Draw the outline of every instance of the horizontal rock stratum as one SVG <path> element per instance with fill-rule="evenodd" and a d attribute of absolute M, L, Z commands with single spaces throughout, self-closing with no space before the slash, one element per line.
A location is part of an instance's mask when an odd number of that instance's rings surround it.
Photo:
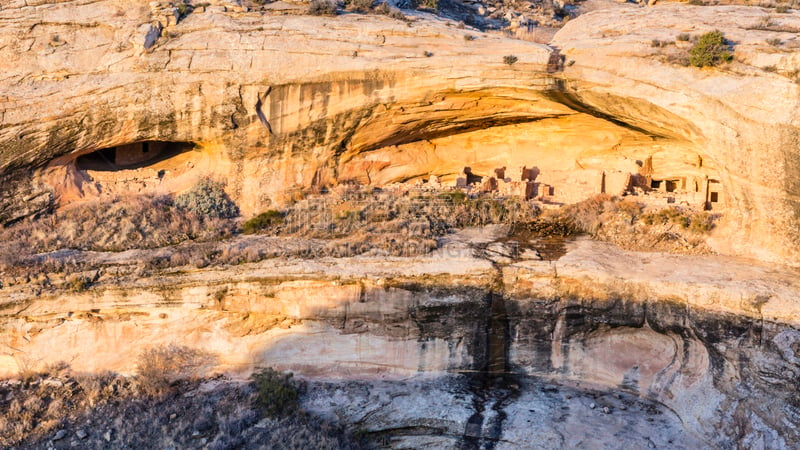
<path fill-rule="evenodd" d="M 451 184 L 468 165 L 478 175 L 520 168 L 581 183 L 592 173 L 606 189 L 607 174 L 649 177 L 658 182 L 713 180 L 720 221 L 710 240 L 716 251 L 800 265 L 800 163 L 797 13 L 773 14 L 759 7 L 625 6 L 589 13 L 569 22 L 548 46 L 487 33 L 418 12 L 406 20 L 359 14 L 319 17 L 283 13 L 298 9 L 282 2 L 253 10 L 217 0 L 178 18 L 175 8 L 132 0 L 11 0 L 0 8 L 0 226 L 58 208 L 140 194 L 182 193 L 206 176 L 221 182 L 246 217 L 328 187 L 356 182 L 376 186 L 438 177 Z M 389 257 L 379 251 L 355 257 L 279 257 L 269 249 L 311 247 L 313 236 L 232 236 L 229 249 L 254 249 L 254 262 L 232 256 L 214 263 L 191 255 L 218 252 L 207 242 L 185 242 L 181 266 L 162 265 L 179 246 L 111 252 L 64 248 L 32 257 L 41 270 L 20 266 L 0 277 L 0 377 L 13 377 L 64 360 L 76 371 L 136 373 L 145 349 L 189 349 L 203 356 L 205 369 L 243 377 L 262 365 L 293 371 L 315 383 L 303 400 L 310 412 L 354 426 L 399 448 L 524 448 L 535 442 L 543 447 L 790 448 L 800 440 L 800 314 L 798 270 L 726 255 L 688 256 L 632 252 L 586 238 L 540 242 L 501 225 L 443 231 L 421 257 Z M 702 69 L 679 65 L 696 36 L 717 29 L 733 42 L 735 61 L 722 67 Z M 408 225 L 390 239 L 408 239 Z"/>
<path fill-rule="evenodd" d="M 176 24 L 174 15 L 138 1 L 6 2 L 0 10 L 0 66 L 0 168 L 3 172 L 0 220 L 9 221 L 76 200 L 143 192 L 179 192 L 203 175 L 222 179 L 246 216 L 287 200 L 297 191 L 335 184 L 350 178 L 375 185 L 436 175 L 450 181 L 467 165 L 484 174 L 501 165 L 538 167 L 544 170 L 631 170 L 650 159 L 654 178 L 700 176 L 720 181 L 728 208 L 713 240 L 716 250 L 797 264 L 800 260 L 800 157 L 797 110 L 800 87 L 792 79 L 800 65 L 793 30 L 800 29 L 798 14 L 773 14 L 758 8 L 673 5 L 591 12 L 569 23 L 548 46 L 457 28 L 454 23 L 419 14 L 407 22 L 381 16 L 349 14 L 332 17 L 280 15 L 215 4 L 197 8 Z M 196 146 L 195 150 L 154 167 L 91 175 L 75 166 L 78 157 L 101 149 L 144 141 L 186 142 Z M 735 43 L 735 62 L 721 69 L 697 69 L 669 63 L 653 39 L 675 42 L 675 49 L 690 44 L 674 40 L 681 32 L 697 35 L 717 28 Z M 504 56 L 514 55 L 518 62 L 506 65 Z M 782 40 L 778 46 L 765 43 L 769 38 Z"/>
<path fill-rule="evenodd" d="M 110 253 L 91 288 L 75 292 L 54 278 L 48 288 L 20 280 L 1 289 L 0 316 L 0 377 L 63 360 L 79 371 L 135 372 L 142 350 L 174 344 L 204 351 L 215 371 L 244 372 L 266 364 L 311 378 L 354 383 L 356 392 L 366 391 L 369 398 L 350 404 L 347 388 L 322 394 L 315 408 L 327 413 L 344 410 L 358 425 L 408 439 L 435 439 L 438 448 L 455 446 L 470 413 L 459 387 L 469 375 L 493 369 L 512 376 L 496 389 L 512 389 L 519 396 L 498 404 L 498 411 L 506 409 L 510 421 L 502 430 L 509 448 L 526 448 L 542 435 L 541 427 L 561 429 L 563 443 L 583 440 L 606 449 L 622 440 L 635 448 L 647 436 L 665 446 L 723 448 L 760 443 L 766 448 L 789 448 L 797 441 L 800 405 L 795 387 L 800 373 L 800 322 L 797 273 L 726 257 L 694 257 L 620 251 L 609 245 L 585 239 L 569 243 L 566 255 L 556 261 L 522 259 L 499 267 L 476 255 L 468 233 L 431 254 L 414 258 L 373 257 L 265 260 L 257 263 L 199 269 L 187 266 L 142 277 L 132 261 L 122 265 L 118 256 Z M 544 413 L 549 402 L 530 397 L 555 387 L 527 387 L 528 378 L 581 387 L 596 402 L 600 392 L 618 391 L 665 408 L 624 416 L 618 408 L 610 418 L 598 419 L 587 407 Z M 402 380 L 419 380 L 417 388 L 385 385 L 386 397 L 372 398 L 371 389 Z M 620 420 L 633 428 L 621 436 L 613 436 Z M 560 422 L 568 416 L 575 422 L 564 430 Z M 564 447 L 556 441 L 542 444 L 542 448 Z M 483 229 L 479 240 L 493 232 Z"/>

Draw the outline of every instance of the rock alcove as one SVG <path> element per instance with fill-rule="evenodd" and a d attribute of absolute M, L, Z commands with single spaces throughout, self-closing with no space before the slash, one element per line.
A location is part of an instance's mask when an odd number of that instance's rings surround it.
<path fill-rule="evenodd" d="M 102 149 L 79 156 L 75 161 L 76 167 L 80 170 L 90 171 L 111 172 L 122 170 L 134 170 L 152 166 L 171 159 L 183 153 L 190 151 L 195 147 L 193 143 L 185 142 L 146 141 Z"/>

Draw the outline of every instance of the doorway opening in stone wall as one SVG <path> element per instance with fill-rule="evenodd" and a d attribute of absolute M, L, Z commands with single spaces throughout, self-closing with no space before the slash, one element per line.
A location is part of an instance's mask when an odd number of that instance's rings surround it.
<path fill-rule="evenodd" d="M 711 210 L 718 209 L 724 206 L 723 202 L 722 189 L 722 185 L 719 180 L 710 179 L 708 180 L 707 195 L 706 206 L 706 210 Z"/>

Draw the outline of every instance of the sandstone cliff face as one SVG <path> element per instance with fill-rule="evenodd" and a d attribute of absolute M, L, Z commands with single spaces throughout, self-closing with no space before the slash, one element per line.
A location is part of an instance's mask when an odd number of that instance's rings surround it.
<path fill-rule="evenodd" d="M 730 227 L 716 243 L 720 250 L 764 256 L 769 252 L 783 255 L 791 261 L 797 261 L 799 204 L 797 179 L 800 142 L 798 115 L 800 87 L 795 80 L 799 66 L 796 32 L 800 27 L 800 16 L 775 14 L 758 8 L 736 7 L 686 7 L 682 5 L 667 4 L 649 8 L 593 12 L 564 27 L 551 43 L 569 60 L 563 73 L 571 85 L 568 91 L 582 102 L 629 124 L 641 126 L 659 134 L 678 135 L 692 142 L 697 153 L 707 162 L 717 167 L 738 225 Z M 671 41 L 684 48 L 691 44 L 675 41 L 680 33 L 699 34 L 715 30 L 722 30 L 735 47 L 735 62 L 722 70 L 689 68 L 663 62 L 662 50 L 652 46 L 651 40 Z M 779 39 L 779 46 L 768 44 L 769 39 Z"/>
<path fill-rule="evenodd" d="M 177 23 L 174 14 L 135 1 L 9 2 L 0 12 L 3 69 L 0 129 L 0 167 L 4 172 L 0 219 L 10 221 L 56 204 L 142 192 L 179 192 L 203 175 L 222 179 L 246 216 L 287 200 L 296 192 L 352 179 L 377 184 L 439 176 L 450 183 L 466 165 L 483 175 L 500 166 L 539 168 L 543 175 L 583 170 L 636 172 L 649 159 L 654 178 L 691 177 L 721 181 L 729 222 L 718 232 L 717 249 L 797 263 L 797 109 L 798 87 L 787 76 L 798 64 L 791 35 L 785 31 L 797 26 L 796 14 L 772 16 L 758 9 L 672 6 L 594 12 L 574 21 L 560 32 L 551 47 L 484 34 L 429 17 L 416 17 L 409 23 L 378 16 L 349 15 L 334 17 L 283 16 L 234 8 L 221 1 L 196 10 Z M 698 33 L 717 27 L 737 42 L 737 63 L 723 70 L 699 70 L 662 63 L 650 43 L 652 39 L 674 39 L 678 32 Z M 103 172 L 74 164 L 78 156 L 102 149 L 144 141 L 189 142 L 196 150 L 134 168 Z M 763 43 L 774 36 L 785 41 L 779 49 Z M 502 55 L 516 55 L 516 64 L 504 65 Z M 774 66 L 776 73 L 759 69 Z"/>
<path fill-rule="evenodd" d="M 214 354 L 218 370 L 246 373 L 254 366 L 269 365 L 337 386 L 322 387 L 307 399 L 313 409 L 391 436 L 406 436 L 415 448 L 423 438 L 449 446 L 454 439 L 503 439 L 524 447 L 526 440 L 553 435 L 547 449 L 576 443 L 581 439 L 597 443 L 621 433 L 628 444 L 641 447 L 646 440 L 688 448 L 763 445 L 768 448 L 787 448 L 797 440 L 799 400 L 795 387 L 800 378 L 800 315 L 796 300 L 800 287 L 795 273 L 717 257 L 685 257 L 625 252 L 591 241 L 577 241 L 559 261 L 487 261 L 480 252 L 456 241 L 434 255 L 417 258 L 348 258 L 311 261 L 278 259 L 220 269 L 182 269 L 145 277 L 123 271 L 118 258 L 103 266 L 96 284 L 83 292 L 22 282 L 4 286 L 0 315 L 2 334 L 0 362 L 6 375 L 65 359 L 76 370 L 133 372 L 143 349 L 175 343 Z M 590 400 L 615 409 L 605 421 L 588 412 Z"/>
<path fill-rule="evenodd" d="M 12 37 L 2 51 L 8 64 L 3 119 L 1 168 L 48 161 L 56 155 L 74 155 L 55 161 L 54 170 L 63 171 L 62 165 L 82 153 L 127 143 L 150 140 L 195 142 L 212 149 L 215 170 L 192 171 L 191 178 L 209 174 L 227 178 L 234 195 L 248 213 L 263 208 L 265 199 L 279 199 L 281 193 L 336 179 L 337 154 L 345 150 L 354 131 L 373 117 L 383 117 L 387 106 L 410 110 L 403 121 L 420 138 L 475 126 L 498 115 L 510 122 L 524 120 L 490 105 L 472 114 L 460 114 L 465 99 L 446 100 L 447 93 L 490 91 L 486 94 L 465 94 L 468 98 L 497 97 L 490 90 L 503 86 L 534 88 L 548 84 L 545 69 L 550 53 L 544 46 L 489 37 L 466 44 L 463 32 L 436 21 L 407 23 L 378 16 L 315 17 L 273 16 L 222 10 L 220 6 L 195 11 L 145 51 L 143 37 L 136 34 L 139 25 L 157 19 L 137 2 L 101 2 L 78 4 L 69 2 L 37 7 L 3 8 L 4 26 Z M 385 141 L 416 139 L 395 135 L 389 130 L 361 134 L 355 149 L 381 146 Z M 518 64 L 533 70 L 518 73 L 506 67 L 495 50 L 499 46 L 524 56 Z M 440 110 L 436 122 L 419 119 Z M 146 181 L 147 177 L 132 173 L 129 181 Z M 111 25 L 97 25 L 101 18 L 110 19 Z M 61 171 L 48 178 L 63 179 Z"/>
<path fill-rule="evenodd" d="M 351 180 L 380 184 L 438 176 L 452 181 L 465 165 L 482 174 L 501 166 L 534 166 L 544 173 L 635 172 L 648 160 L 653 178 L 708 177 L 724 185 L 726 224 L 714 235 L 717 249 L 798 264 L 798 85 L 787 77 L 798 63 L 790 30 L 799 26 L 795 13 L 770 18 L 759 9 L 671 6 L 594 12 L 569 23 L 549 47 L 461 29 L 431 17 L 407 23 L 377 16 L 303 17 L 252 13 L 217 2 L 182 19 L 132 0 L 36 2 L 14 0 L 0 8 L 0 171 L 0 223 L 76 202 L 144 192 L 171 193 L 187 189 L 202 175 L 220 179 L 247 216 L 290 198 L 295 192 Z M 176 343 L 216 354 L 219 370 L 245 373 L 263 363 L 340 386 L 306 399 L 315 410 L 362 424 L 372 432 L 406 436 L 407 447 L 498 442 L 520 445 L 535 439 L 550 448 L 576 446 L 601 434 L 611 442 L 624 433 L 626 446 L 722 447 L 788 447 L 798 440 L 800 349 L 797 273 L 748 262 L 621 252 L 603 244 L 581 241 L 557 262 L 489 258 L 484 242 L 455 242 L 421 258 L 277 259 L 225 268 L 183 268 L 140 277 L 132 254 L 106 255 L 91 287 L 70 288 L 63 280 L 0 280 L 0 376 L 66 359 L 76 370 L 133 372 L 142 349 Z M 651 41 L 718 28 L 736 42 L 737 62 L 723 69 L 699 70 L 664 63 Z M 589 398 L 612 406 L 615 414 L 563 413 L 572 395 L 589 409 Z M 129 166 L 115 167 L 105 149 L 130 145 Z M 176 150 L 156 159 L 137 158 L 166 141 Z M 776 35 L 785 41 L 779 49 L 763 43 Z M 518 63 L 504 65 L 502 55 L 516 55 Z M 442 405 L 456 412 L 443 420 Z"/>

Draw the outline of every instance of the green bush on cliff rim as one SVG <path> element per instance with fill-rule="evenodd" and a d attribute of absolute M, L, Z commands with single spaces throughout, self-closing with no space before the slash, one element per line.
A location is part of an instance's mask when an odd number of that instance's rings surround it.
<path fill-rule="evenodd" d="M 691 48 L 689 62 L 692 66 L 699 67 L 712 67 L 732 60 L 733 56 L 722 32 L 718 31 L 714 31 L 703 34 L 695 45 Z"/>

